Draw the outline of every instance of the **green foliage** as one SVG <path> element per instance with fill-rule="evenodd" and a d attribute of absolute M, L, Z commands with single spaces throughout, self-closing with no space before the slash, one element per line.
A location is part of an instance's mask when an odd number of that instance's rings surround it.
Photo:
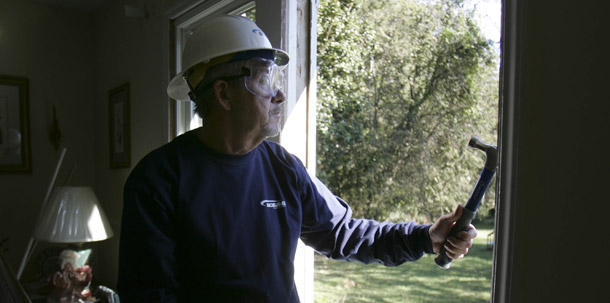
<path fill-rule="evenodd" d="M 466 148 L 470 136 L 476 135 L 491 143 L 496 142 L 498 80 L 495 59 L 490 41 L 485 40 L 472 18 L 472 12 L 463 8 L 460 1 L 417 1 L 399 0 L 377 1 L 347 0 L 340 1 L 322 0 L 319 7 L 318 32 L 318 174 L 335 193 L 349 202 L 356 215 L 378 219 L 431 221 L 453 209 L 457 203 L 465 203 L 483 165 L 483 153 Z M 493 197 L 488 197 L 479 213 L 485 213 L 493 204 Z"/>

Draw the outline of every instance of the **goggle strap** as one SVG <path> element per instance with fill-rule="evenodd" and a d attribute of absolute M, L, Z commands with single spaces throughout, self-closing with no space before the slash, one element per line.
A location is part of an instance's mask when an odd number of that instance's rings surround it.
<path fill-rule="evenodd" d="M 250 69 L 246 67 L 242 67 L 242 73 L 237 75 L 230 76 L 218 78 L 208 82 L 204 84 L 203 81 L 199 82 L 193 91 L 200 92 L 210 89 L 214 82 L 218 80 L 229 81 L 243 77 L 246 77 L 251 75 L 251 71 Z"/>

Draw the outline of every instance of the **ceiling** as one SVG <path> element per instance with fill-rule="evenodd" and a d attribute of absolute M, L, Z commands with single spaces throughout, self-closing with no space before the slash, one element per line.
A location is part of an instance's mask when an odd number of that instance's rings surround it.
<path fill-rule="evenodd" d="M 103 4 L 108 0 L 31 0 L 32 2 L 50 5 L 65 8 L 71 9 L 84 12 L 89 12 L 91 13 L 95 11 Z"/>

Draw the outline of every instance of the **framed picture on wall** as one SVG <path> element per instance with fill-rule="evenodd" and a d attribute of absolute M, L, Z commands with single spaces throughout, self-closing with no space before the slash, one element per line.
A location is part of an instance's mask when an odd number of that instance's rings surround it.
<path fill-rule="evenodd" d="M 130 88 L 129 83 L 126 83 L 109 91 L 109 105 L 108 109 L 109 119 L 109 164 L 110 168 L 125 168 L 130 167 L 131 162 L 130 131 Z"/>
<path fill-rule="evenodd" d="M 0 172 L 31 172 L 30 132 L 29 131 L 29 96 L 28 79 L 24 78 L 8 76 L 0 76 Z"/>

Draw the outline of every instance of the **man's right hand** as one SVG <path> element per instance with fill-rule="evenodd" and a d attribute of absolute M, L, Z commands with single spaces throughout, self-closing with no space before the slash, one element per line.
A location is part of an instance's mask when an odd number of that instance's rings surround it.
<path fill-rule="evenodd" d="M 473 240 L 477 235 L 476 228 L 472 225 L 470 225 L 467 231 L 463 231 L 459 232 L 454 236 L 449 237 L 449 234 L 454 224 L 462 216 L 463 205 L 458 205 L 454 212 L 442 216 L 430 227 L 429 232 L 434 252 L 439 254 L 444 244 L 447 256 L 454 260 L 461 258 L 465 255 L 472 246 Z"/>

